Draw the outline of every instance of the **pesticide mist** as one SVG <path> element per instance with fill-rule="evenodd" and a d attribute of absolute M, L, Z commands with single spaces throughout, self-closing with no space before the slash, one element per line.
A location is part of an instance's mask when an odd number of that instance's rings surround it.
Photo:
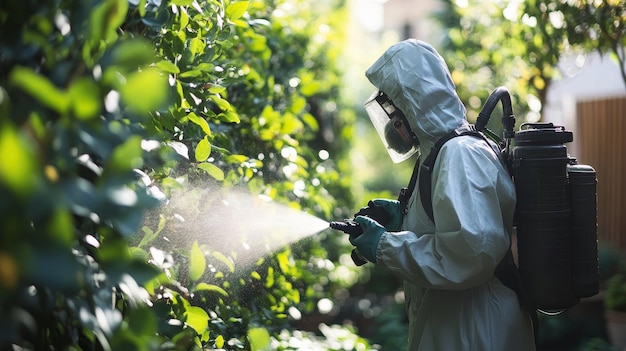
<path fill-rule="evenodd" d="M 184 189 L 173 192 L 169 203 L 160 209 L 166 216 L 167 224 L 162 233 L 171 244 L 188 249 L 195 240 L 201 245 L 206 245 L 212 251 L 216 251 L 235 256 L 238 265 L 247 266 L 261 258 L 279 249 L 320 232 L 328 227 L 328 222 L 306 213 L 241 190 L 229 189 L 214 185 L 202 188 Z"/>

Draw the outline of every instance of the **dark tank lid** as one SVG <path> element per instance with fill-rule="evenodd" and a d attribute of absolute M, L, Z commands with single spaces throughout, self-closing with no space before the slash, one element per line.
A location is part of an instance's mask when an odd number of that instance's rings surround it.
<path fill-rule="evenodd" d="M 553 145 L 562 144 L 573 141 L 573 135 L 571 131 L 567 131 L 563 126 L 556 126 L 551 123 L 523 123 L 520 127 L 519 131 L 515 133 L 515 139 L 516 145 L 520 145 L 520 146 L 529 144 L 538 145 Z"/>
<path fill-rule="evenodd" d="M 579 164 L 575 164 L 573 165 L 568 165 L 567 168 L 568 172 L 574 173 L 587 173 L 591 174 L 592 173 L 596 173 L 595 169 L 591 166 L 589 165 Z"/>

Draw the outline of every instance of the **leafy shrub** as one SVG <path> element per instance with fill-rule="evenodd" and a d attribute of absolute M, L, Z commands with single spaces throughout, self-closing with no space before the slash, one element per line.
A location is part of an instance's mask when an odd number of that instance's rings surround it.
<path fill-rule="evenodd" d="M 164 234 L 174 226 L 176 218 L 169 206 L 175 192 L 207 187 L 208 178 L 222 184 L 212 190 L 239 187 L 322 217 L 339 216 L 350 206 L 349 175 L 340 161 L 345 155 L 352 117 L 342 109 L 333 62 L 337 55 L 328 39 L 333 37 L 317 11 L 334 6 L 284 1 L 253 3 L 246 1 L 145 0 L 61 1 L 6 0 L 0 6 L 0 198 L 0 316 L 0 349 L 13 345 L 27 349 L 105 349 L 123 350 L 220 348 L 234 349 L 266 348 L 289 328 L 289 310 L 313 311 L 316 298 L 339 283 L 326 279 L 333 265 L 317 264 L 327 256 L 336 259 L 341 252 L 315 239 L 287 247 L 241 270 L 235 252 L 218 252 L 209 244 L 168 242 Z"/>
<path fill-rule="evenodd" d="M 609 279 L 607 283 L 607 287 L 605 299 L 605 305 L 607 309 L 626 312 L 626 276 L 622 273 L 617 273 Z"/>

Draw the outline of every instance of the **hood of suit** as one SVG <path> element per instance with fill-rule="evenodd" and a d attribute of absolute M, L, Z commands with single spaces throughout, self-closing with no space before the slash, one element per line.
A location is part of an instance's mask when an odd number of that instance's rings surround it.
<path fill-rule="evenodd" d="M 366 76 L 373 85 L 380 91 L 384 92 L 405 115 L 411 128 L 418 138 L 421 150 L 429 151 L 436 141 L 450 131 L 468 123 L 465 117 L 465 108 L 458 96 L 449 71 L 444 60 L 432 46 L 424 42 L 413 39 L 408 39 L 391 46 L 366 72 Z"/>

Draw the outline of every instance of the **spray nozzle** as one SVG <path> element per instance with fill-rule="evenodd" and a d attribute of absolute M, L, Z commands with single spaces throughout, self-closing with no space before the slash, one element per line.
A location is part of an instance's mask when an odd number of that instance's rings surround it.
<path fill-rule="evenodd" d="M 342 231 L 349 235 L 358 236 L 362 234 L 362 229 L 358 223 L 349 219 L 341 221 L 336 221 L 330 222 L 330 227 L 333 229 Z"/>
<path fill-rule="evenodd" d="M 330 228 L 342 231 L 347 234 L 355 236 L 359 236 L 363 233 L 362 229 L 358 223 L 349 219 L 341 221 L 336 221 L 330 222 Z M 357 249 L 353 249 L 351 253 L 351 257 L 354 263 L 359 266 L 363 265 L 368 262 L 358 251 Z"/>
<path fill-rule="evenodd" d="M 383 225 L 387 224 L 391 218 L 390 214 L 380 205 L 375 203 L 374 201 L 370 200 L 367 206 L 360 209 L 354 216 L 365 216 L 369 217 Z M 354 236 L 358 236 L 362 234 L 362 229 L 358 223 L 350 219 L 346 219 L 342 221 L 335 221 L 330 223 L 330 227 L 333 229 L 342 231 L 347 234 Z M 360 266 L 368 262 L 366 259 L 361 256 L 358 250 L 354 249 L 351 255 L 352 259 L 357 266 Z"/>

